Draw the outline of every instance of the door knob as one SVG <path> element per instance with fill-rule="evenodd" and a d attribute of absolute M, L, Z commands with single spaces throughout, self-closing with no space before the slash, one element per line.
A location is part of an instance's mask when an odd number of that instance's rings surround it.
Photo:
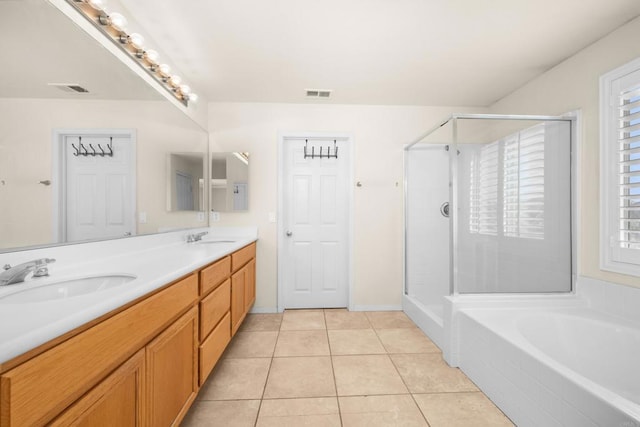
<path fill-rule="evenodd" d="M 290 237 L 291 235 L 292 237 L 293 232 L 291 231 L 286 231 L 286 236 Z"/>

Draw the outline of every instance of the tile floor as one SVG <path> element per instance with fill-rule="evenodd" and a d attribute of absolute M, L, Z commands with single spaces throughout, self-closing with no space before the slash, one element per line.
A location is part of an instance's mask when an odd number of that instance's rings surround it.
<path fill-rule="evenodd" d="M 403 312 L 349 312 L 345 310 L 293 310 L 278 314 L 250 314 L 204 385 L 182 426 L 266 427 L 271 426 L 367 426 L 496 427 L 513 425 L 493 403 L 458 369 L 449 367 L 442 359 L 440 351 Z"/>

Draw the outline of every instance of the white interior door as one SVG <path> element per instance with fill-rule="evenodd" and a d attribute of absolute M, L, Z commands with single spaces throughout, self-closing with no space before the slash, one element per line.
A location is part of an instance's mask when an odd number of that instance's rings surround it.
<path fill-rule="evenodd" d="M 308 140 L 308 152 L 315 151 L 316 158 L 304 157 L 305 138 L 285 138 L 283 142 L 282 196 L 282 236 L 283 242 L 280 247 L 281 286 L 283 308 L 327 308 L 348 306 L 349 271 L 349 152 L 346 139 L 337 140 L 338 158 L 317 158 L 321 145 L 326 156 L 328 146 L 333 150 L 334 139 Z"/>
<path fill-rule="evenodd" d="M 66 202 L 63 206 L 62 216 L 65 228 L 64 241 L 70 242 L 92 239 L 102 239 L 135 234 L 135 208 L 134 204 L 135 186 L 135 179 L 133 171 L 135 166 L 135 149 L 129 135 L 114 136 L 111 143 L 109 136 L 85 134 L 81 138 L 77 135 L 64 135 L 64 192 Z M 112 146 L 113 156 L 102 155 L 100 148 L 108 153 L 107 144 Z M 92 154 L 95 148 L 97 155 L 76 155 L 78 150 Z M 80 148 L 80 141 L 85 149 Z"/>

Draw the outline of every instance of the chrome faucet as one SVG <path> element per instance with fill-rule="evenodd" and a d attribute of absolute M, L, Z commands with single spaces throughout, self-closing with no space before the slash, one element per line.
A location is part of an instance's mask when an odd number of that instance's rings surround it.
<path fill-rule="evenodd" d="M 0 273 L 0 285 L 8 285 L 23 282 L 26 277 L 29 273 L 33 272 L 33 277 L 42 277 L 49 276 L 47 264 L 55 262 L 55 259 L 49 258 L 44 258 L 26 262 L 12 267 L 8 263 L 4 267 L 4 271 Z"/>
<path fill-rule="evenodd" d="M 204 235 L 208 234 L 207 230 L 203 232 L 201 232 L 187 235 L 187 243 L 190 243 L 200 241 Z"/>

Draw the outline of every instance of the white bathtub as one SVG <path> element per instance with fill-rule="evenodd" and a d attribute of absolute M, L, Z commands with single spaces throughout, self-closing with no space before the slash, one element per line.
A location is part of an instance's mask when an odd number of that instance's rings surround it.
<path fill-rule="evenodd" d="M 456 311 L 458 363 L 461 369 L 519 426 L 640 427 L 640 325 L 584 307 L 542 308 L 520 306 L 516 308 L 507 304 L 505 308 L 463 308 Z"/>

